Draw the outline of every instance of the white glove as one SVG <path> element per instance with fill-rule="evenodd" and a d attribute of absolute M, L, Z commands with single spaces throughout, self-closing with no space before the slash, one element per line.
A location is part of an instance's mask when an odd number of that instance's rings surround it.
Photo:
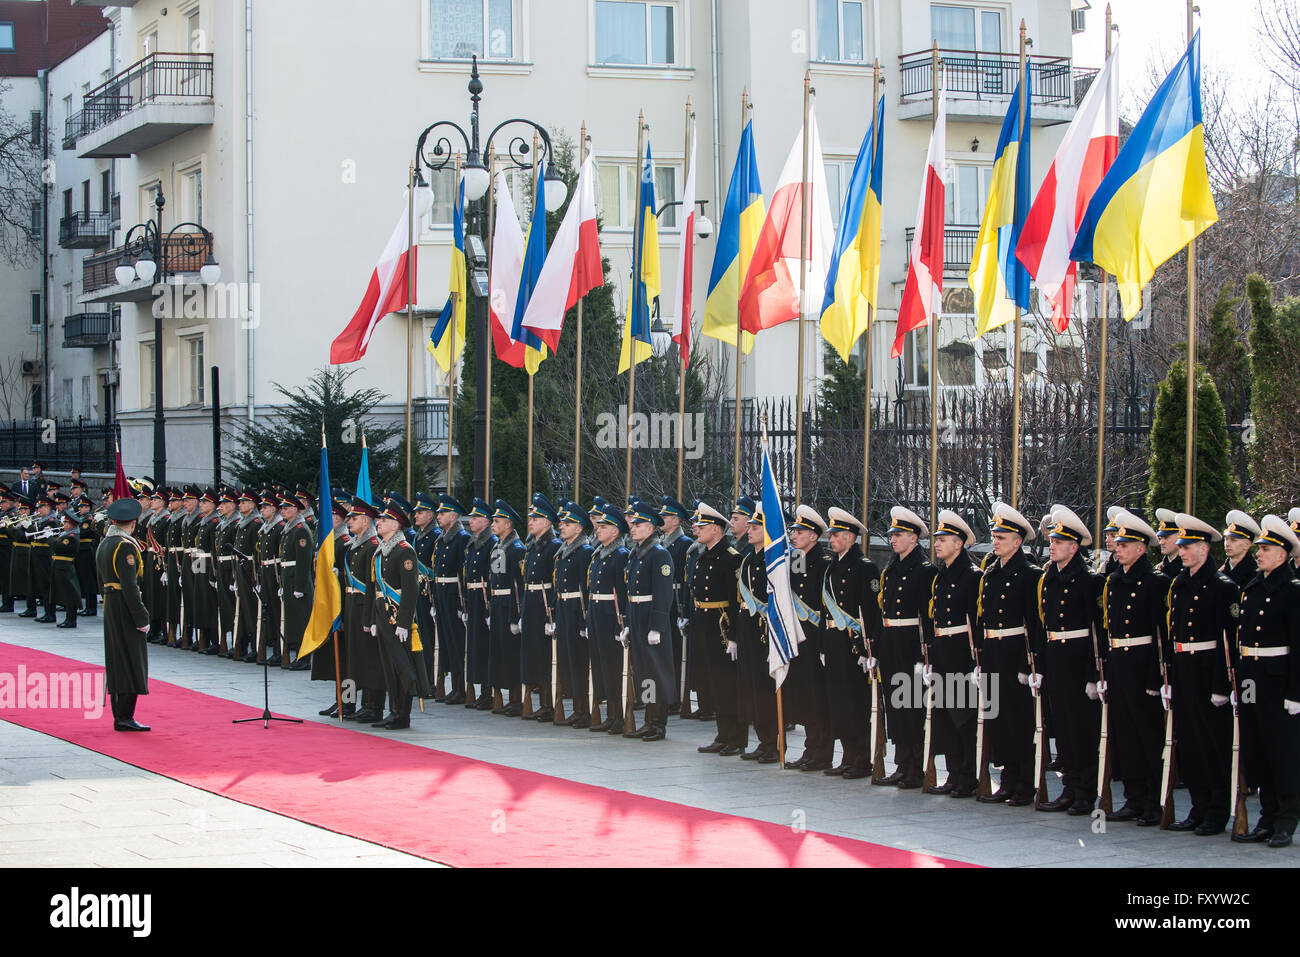
<path fill-rule="evenodd" d="M 1103 680 L 1098 682 L 1097 683 L 1097 691 L 1099 696 L 1105 695 L 1108 690 L 1108 683 Z"/>
<path fill-rule="evenodd" d="M 1034 673 L 1029 676 L 1028 683 L 1030 688 L 1036 692 L 1041 688 L 1043 681 L 1043 677 L 1041 673 Z"/>
<path fill-rule="evenodd" d="M 1229 703 L 1230 697 L 1218 694 L 1211 694 L 1211 704 L 1216 707 L 1221 707 Z"/>
<path fill-rule="evenodd" d="M 1164 710 L 1169 710 L 1172 700 L 1172 687 L 1167 683 L 1162 685 L 1160 692 L 1162 703 Z"/>
<path fill-rule="evenodd" d="M 1294 716 L 1300 713 L 1300 702 L 1296 702 L 1288 699 L 1284 700 L 1284 706 L 1289 716 Z"/>
<path fill-rule="evenodd" d="M 1029 675 L 1025 673 L 1018 673 L 1017 676 L 1018 681 L 1023 685 L 1028 685 L 1029 681 Z"/>
<path fill-rule="evenodd" d="M 236 587 L 233 583 L 228 586 L 229 591 L 234 592 L 236 591 Z"/>
<path fill-rule="evenodd" d="M 1235 709 L 1238 705 L 1238 699 L 1237 692 L 1234 690 L 1230 692 L 1229 700 Z"/>
<path fill-rule="evenodd" d="M 369 632 L 373 636 L 377 636 L 377 626 L 372 624 L 372 625 L 366 627 L 364 630 Z"/>
<path fill-rule="evenodd" d="M 490 616 L 485 616 L 485 627 L 489 627 L 489 629 L 491 624 L 491 620 Z"/>
<path fill-rule="evenodd" d="M 462 623 L 467 624 L 468 622 L 468 614 L 463 611 L 457 614 Z"/>
<path fill-rule="evenodd" d="M 168 585 L 168 579 L 165 573 L 160 577 L 160 581 L 163 586 Z"/>
<path fill-rule="evenodd" d="M 554 622 L 548 622 L 544 627 L 544 631 L 546 635 L 551 636 L 555 634 L 556 630 L 556 626 Z"/>
<path fill-rule="evenodd" d="M 578 631 L 581 638 L 588 638 L 588 632 L 586 628 L 583 628 Z"/>
<path fill-rule="evenodd" d="M 660 632 L 652 630 L 648 632 L 647 639 L 649 646 L 656 646 L 660 644 L 661 638 Z"/>
<path fill-rule="evenodd" d="M 298 598 L 300 598 L 299 599 L 303 597 L 303 593 L 301 592 L 296 591 L 294 592 L 293 593 L 293 597 Z"/>
<path fill-rule="evenodd" d="M 868 659 L 864 656 L 859 656 L 857 659 L 857 663 L 864 673 L 868 673 L 870 669 Z"/>
<path fill-rule="evenodd" d="M 924 665 L 923 668 L 922 675 L 924 683 L 928 686 L 934 683 L 935 679 L 932 665 Z"/>
<path fill-rule="evenodd" d="M 731 661 L 734 662 L 738 660 L 738 644 L 733 641 L 728 641 L 726 645 L 726 651 Z"/>
<path fill-rule="evenodd" d="M 624 627 L 617 637 L 618 642 L 623 645 L 624 648 L 628 648 L 630 628 Z"/>
<path fill-rule="evenodd" d="M 407 629 L 400 627 L 395 628 L 395 634 L 398 640 L 404 643 L 406 642 L 409 635 L 409 633 Z"/>
<path fill-rule="evenodd" d="M 878 665 L 878 661 L 873 657 L 869 657 L 866 659 L 867 669 L 870 672 L 874 672 Z"/>
<path fill-rule="evenodd" d="M 1096 682 L 1088 682 L 1085 687 L 1085 692 L 1091 700 L 1099 700 L 1099 695 Z"/>
<path fill-rule="evenodd" d="M 914 664 L 914 674 L 919 676 L 924 674 L 924 663 L 919 661 Z"/>
<path fill-rule="evenodd" d="M 510 623 L 510 632 L 514 635 L 519 635 L 522 631 L 522 621 L 519 621 Z"/>
<path fill-rule="evenodd" d="M 277 597 L 282 597 L 283 595 L 283 590 L 281 589 L 277 589 Z"/>
<path fill-rule="evenodd" d="M 978 687 L 981 683 L 982 677 L 982 673 L 980 668 L 976 665 L 970 676 L 971 682 Z"/>
<path fill-rule="evenodd" d="M 819 654 L 820 663 L 824 668 L 826 664 L 825 654 Z"/>
<path fill-rule="evenodd" d="M 680 617 L 676 619 L 676 623 L 679 629 L 680 630 L 684 630 L 688 627 L 689 623 L 689 619 L 684 617 Z"/>

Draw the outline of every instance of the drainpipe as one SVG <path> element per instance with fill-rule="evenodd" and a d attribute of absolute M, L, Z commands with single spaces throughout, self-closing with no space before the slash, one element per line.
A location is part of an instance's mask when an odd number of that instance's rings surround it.
<path fill-rule="evenodd" d="M 253 49 L 252 0 L 245 0 L 245 25 L 246 145 L 246 181 L 245 185 L 246 223 L 246 351 L 247 355 L 246 390 L 247 421 L 250 426 L 255 422 L 255 369 L 254 336 L 257 317 L 252 314 L 254 273 L 254 216 L 253 151 Z"/>
<path fill-rule="evenodd" d="M 49 328 L 49 210 L 50 185 L 44 173 L 49 163 L 49 121 L 51 112 L 49 106 L 49 69 L 43 69 L 39 71 L 41 85 L 42 107 L 42 155 L 43 165 L 41 206 L 42 210 L 42 250 L 41 254 L 42 276 L 41 282 L 42 294 L 42 321 L 40 338 L 42 394 L 41 398 L 40 417 L 48 417 L 50 407 Z"/>

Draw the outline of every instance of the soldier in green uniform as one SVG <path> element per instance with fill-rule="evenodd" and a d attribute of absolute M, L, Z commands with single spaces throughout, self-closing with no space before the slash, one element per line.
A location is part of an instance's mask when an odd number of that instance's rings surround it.
<path fill-rule="evenodd" d="M 296 654 L 309 620 L 314 598 L 314 589 L 311 574 L 315 556 L 315 538 L 300 512 L 298 499 L 287 494 L 280 500 L 280 511 L 286 521 L 281 532 L 279 554 L 280 583 L 279 594 L 283 609 L 283 638 L 286 650 Z M 282 665 L 292 670 L 308 670 L 310 662 L 296 659 L 289 665 L 287 654 Z"/>
<path fill-rule="evenodd" d="M 12 601 L 20 597 L 26 598 L 27 609 L 19 614 L 19 618 L 36 618 L 36 600 L 31 584 L 31 543 L 27 536 L 34 524 L 31 515 L 31 502 L 20 494 L 14 493 L 14 516 L 8 530 L 8 536 L 12 544 L 12 554 L 10 567 L 9 593 Z"/>
<path fill-rule="evenodd" d="M 415 607 L 418 594 L 418 575 L 415 552 L 403 533 L 410 525 L 410 519 L 400 505 L 390 501 L 376 523 L 382 541 L 373 552 L 371 592 L 373 607 L 372 629 L 380 648 L 391 711 L 386 720 L 372 724 L 390 731 L 410 728 L 410 711 L 414 695 L 428 698 L 431 690 L 421 652 L 423 647 L 416 622 Z"/>
<path fill-rule="evenodd" d="M 278 491 L 265 490 L 259 501 L 260 513 L 263 523 L 259 529 L 256 551 L 256 575 L 262 612 L 261 633 L 258 637 L 259 645 L 259 662 L 264 661 L 271 667 L 282 665 L 280 646 L 282 638 L 282 606 L 280 596 L 279 550 L 281 534 L 286 521 L 278 512 L 280 497 Z"/>
<path fill-rule="evenodd" d="M 219 519 L 216 525 L 214 537 L 214 565 L 217 581 L 217 602 L 221 648 L 219 654 L 223 657 L 233 657 L 235 644 L 237 586 L 235 580 L 235 569 L 234 540 L 239 518 L 236 511 L 238 493 L 233 488 L 225 488 L 219 495 L 218 509 Z"/>
<path fill-rule="evenodd" d="M 167 490 L 162 487 L 155 487 L 151 496 L 146 500 L 142 500 L 142 506 L 147 502 L 152 510 L 142 515 L 137 527 L 143 526 L 140 540 L 145 549 L 145 603 L 150 613 L 150 630 L 147 639 L 149 643 L 162 644 L 166 639 L 167 594 L 166 575 L 166 546 L 169 515 L 167 511 Z M 83 548 L 85 535 L 83 530 Z"/>
<path fill-rule="evenodd" d="M 63 628 L 76 628 L 77 612 L 81 605 L 81 597 L 75 564 L 80 545 L 80 518 L 69 508 L 62 513 L 63 530 L 54 538 L 51 546 L 52 558 L 51 612 L 58 606 L 65 608 L 65 619 L 56 627 Z"/>
<path fill-rule="evenodd" d="M 348 653 L 347 671 L 356 685 L 360 707 L 351 714 L 344 713 L 344 719 L 369 724 L 384 721 L 385 685 L 383 667 L 377 638 L 371 629 L 373 622 L 373 599 L 371 593 L 373 555 L 380 542 L 373 523 L 379 514 L 374 506 L 355 495 L 351 502 L 347 520 L 351 541 L 344 551 L 343 625 Z"/>
<path fill-rule="evenodd" d="M 37 499 L 33 529 L 26 534 L 31 544 L 31 587 L 36 599 L 44 610 L 44 614 L 35 620 L 41 623 L 52 623 L 56 621 L 51 601 L 52 567 L 52 539 L 58 534 L 52 523 L 53 502 L 48 496 Z"/>
<path fill-rule="evenodd" d="M 83 492 L 72 503 L 72 507 L 76 509 L 79 531 L 79 549 L 74 562 L 80 595 L 85 606 L 79 611 L 86 616 L 93 617 L 97 615 L 98 595 L 98 587 L 95 573 L 94 556 L 99 540 L 99 534 L 92 518 L 93 503 Z"/>
<path fill-rule="evenodd" d="M 114 731 L 149 731 L 149 727 L 134 721 L 137 695 L 148 694 L 147 634 L 150 615 L 142 602 L 139 586 L 144 557 L 132 535 L 141 510 L 139 502 L 124 497 L 110 506 L 107 513 L 110 524 L 96 552 L 97 572 L 104 594 L 105 690 L 110 699 L 114 721 Z"/>
<path fill-rule="evenodd" d="M 232 567 L 236 590 L 237 616 L 232 658 L 253 664 L 257 659 L 257 642 L 256 635 L 258 602 L 255 563 L 255 555 L 258 533 L 263 521 L 257 513 L 258 495 L 246 488 L 239 496 L 237 505 L 239 516 L 236 525 L 232 546 L 234 559 Z"/>
<path fill-rule="evenodd" d="M 0 613 L 8 613 L 14 611 L 13 594 L 11 590 L 11 563 L 13 552 L 13 542 L 9 535 L 16 513 L 14 498 L 8 486 L 0 482 Z"/>

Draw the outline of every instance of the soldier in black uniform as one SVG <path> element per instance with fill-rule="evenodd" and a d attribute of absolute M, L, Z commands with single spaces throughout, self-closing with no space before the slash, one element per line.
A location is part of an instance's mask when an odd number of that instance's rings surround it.
<path fill-rule="evenodd" d="M 470 537 L 465 546 L 463 561 L 464 601 L 461 613 L 468 648 L 465 707 L 489 711 L 493 706 L 493 688 L 490 657 L 491 638 L 488 623 L 491 611 L 489 588 L 491 557 L 497 540 L 491 529 L 491 506 L 483 498 L 475 498 L 467 515 Z M 473 684 L 479 684 L 480 693 L 476 700 L 473 691 Z"/>
<path fill-rule="evenodd" d="M 1103 615 L 1108 638 L 1105 665 L 1108 685 L 1098 690 L 1110 694 L 1110 737 L 1114 774 L 1124 785 L 1124 806 L 1106 816 L 1108 822 L 1136 821 L 1140 826 L 1159 826 L 1162 810 L 1160 790 L 1164 715 L 1161 694 L 1163 683 L 1160 664 L 1167 635 L 1166 603 L 1172 582 L 1153 568 L 1146 550 L 1157 542 L 1157 534 L 1144 520 L 1122 509 L 1113 516 L 1117 527 L 1115 555 L 1122 568 L 1108 577 L 1103 590 Z"/>
<path fill-rule="evenodd" d="M 935 682 L 940 690 L 933 710 L 933 747 L 945 757 L 947 781 L 926 791 L 964 799 L 975 794 L 978 784 L 976 746 L 978 691 L 968 679 L 975 669 L 974 649 L 979 635 L 978 597 L 981 574 L 967 549 L 977 539 L 966 521 L 954 511 L 940 510 L 933 537 L 937 569 L 924 626 Z"/>
<path fill-rule="evenodd" d="M 1177 515 L 1173 510 L 1165 508 L 1157 508 L 1154 513 L 1159 525 L 1156 530 L 1162 557 L 1157 570 L 1173 582 L 1181 568 L 1181 561 L 1176 543 L 1179 531 L 1176 519 Z"/>
<path fill-rule="evenodd" d="M 591 715 L 599 700 L 595 699 L 587 632 L 587 576 L 593 550 L 588 538 L 593 529 L 591 519 L 580 506 L 572 502 L 563 502 L 559 512 L 559 527 L 561 544 L 555 556 L 553 569 L 556 632 L 555 636 L 558 671 L 563 691 L 572 698 L 572 713 L 563 720 L 556 719 L 556 724 L 585 729 L 592 725 Z"/>
<path fill-rule="evenodd" d="M 196 618 L 200 638 L 195 650 L 206 655 L 217 655 L 220 650 L 220 615 L 219 596 L 220 586 L 217 573 L 217 527 L 221 518 L 216 511 L 219 495 L 215 489 L 208 488 L 198 500 L 199 516 L 195 544 L 195 584 L 197 613 Z"/>
<path fill-rule="evenodd" d="M 256 577 L 255 556 L 262 519 L 256 512 L 259 496 L 249 488 L 239 493 L 237 505 L 238 514 L 232 547 L 234 558 L 232 565 L 238 611 L 232 658 L 249 663 L 257 661 L 257 617 L 259 598 L 255 590 L 258 585 Z"/>
<path fill-rule="evenodd" d="M 280 510 L 285 519 L 285 524 L 281 530 L 279 544 L 280 597 L 283 610 L 283 637 L 286 653 L 299 651 L 314 601 L 314 593 L 312 577 L 316 548 L 314 535 L 299 510 L 299 499 L 286 495 L 280 502 Z M 280 665 L 291 670 L 307 670 L 311 664 L 297 657 L 290 666 L 287 656 Z"/>
<path fill-rule="evenodd" d="M 181 545 L 182 551 L 178 553 L 182 588 L 182 623 L 178 646 L 183 649 L 193 649 L 197 647 L 196 634 L 201 609 L 199 605 L 200 599 L 196 585 L 196 564 L 202 564 L 195 552 L 200 520 L 198 501 L 203 492 L 196 485 L 185 485 L 182 501 L 184 512 L 180 524 Z"/>
<path fill-rule="evenodd" d="M 753 725 L 758 741 L 755 749 L 741 755 L 742 760 L 751 760 L 766 764 L 779 762 L 779 742 L 775 685 L 769 669 L 769 658 L 767 606 L 768 591 L 764 553 L 764 521 L 762 513 L 755 509 L 746 521 L 747 535 L 747 549 L 741 553 L 741 563 L 738 570 L 738 611 L 735 631 L 739 650 L 741 719 Z"/>
<path fill-rule="evenodd" d="M 373 553 L 371 590 L 373 602 L 373 628 L 378 641 L 391 710 L 387 718 L 371 725 L 388 730 L 409 729 L 411 705 L 415 696 L 428 697 L 430 690 L 422 654 L 422 646 L 415 611 L 418 588 L 418 575 L 415 552 L 402 532 L 411 525 L 409 517 L 396 502 L 390 501 L 375 523 L 381 540 Z"/>
<path fill-rule="evenodd" d="M 842 763 L 823 773 L 852 780 L 869 777 L 872 772 L 872 747 L 867 720 L 870 710 L 870 683 L 864 668 L 867 636 L 874 643 L 880 638 L 879 570 L 863 553 L 858 544 L 858 534 L 867 535 L 867 528 L 848 511 L 833 507 L 828 510 L 830 547 L 834 557 L 826 572 L 823 587 L 824 627 L 822 633 L 822 654 L 825 659 L 825 675 L 831 736 L 840 740 L 843 750 Z"/>
<path fill-rule="evenodd" d="M 621 542 L 630 532 L 623 514 L 614 506 L 607 503 L 594 508 L 588 513 L 595 525 L 597 545 L 592 554 L 587 574 L 586 589 L 588 599 L 585 631 L 590 656 L 596 699 L 606 701 L 606 720 L 590 726 L 589 731 L 622 734 L 625 729 L 623 696 L 626 690 L 622 672 L 623 648 L 618 637 L 625 627 L 627 600 L 625 572 L 629 551 Z"/>
<path fill-rule="evenodd" d="M 262 524 L 258 531 L 256 554 L 256 574 L 259 585 L 262 619 L 258 663 L 265 662 L 269 667 L 282 666 L 281 644 L 283 608 L 280 597 L 279 549 L 281 536 L 285 522 L 279 511 L 280 495 L 273 490 L 266 490 L 259 500 Z"/>
<path fill-rule="evenodd" d="M 810 772 L 823 771 L 833 766 L 834 740 L 830 730 L 824 669 L 821 659 L 823 616 L 822 593 L 825 574 L 832 558 L 819 538 L 826 529 L 826 523 L 811 506 L 799 505 L 796 511 L 795 520 L 787 525 L 790 543 L 794 546 L 790 556 L 790 582 L 804 640 L 790 661 L 783 688 L 786 719 L 803 725 L 805 733 L 805 750 L 799 759 L 784 766 Z"/>
<path fill-rule="evenodd" d="M 700 547 L 693 560 L 688 584 L 692 607 L 686 633 L 689 639 L 689 661 L 695 681 L 709 688 L 716 716 L 716 733 L 713 742 L 696 749 L 702 753 L 715 753 L 725 757 L 744 754 L 748 743 L 748 726 L 741 714 L 739 695 L 740 690 L 739 647 L 734 627 L 738 614 L 737 575 L 740 555 L 726 540 L 727 518 L 705 503 L 697 504 L 694 525 Z"/>
<path fill-rule="evenodd" d="M 443 703 L 448 705 L 467 704 L 466 681 L 467 661 L 464 614 L 465 597 L 463 576 L 466 550 L 470 537 L 460 523 L 466 510 L 460 502 L 444 492 L 439 496 L 436 518 L 440 531 L 432 557 L 433 601 L 441 658 L 440 668 L 451 675 L 451 692 L 444 697 Z"/>
<path fill-rule="evenodd" d="M 623 735 L 649 741 L 665 740 L 668 711 L 676 701 L 676 677 L 673 672 L 671 640 L 671 613 L 675 578 L 671 556 L 659 541 L 657 531 L 663 521 L 658 508 L 638 499 L 625 510 L 635 547 L 631 551 L 626 564 L 627 604 L 622 639 L 629 649 L 636 692 L 646 706 L 644 727 L 636 731 L 625 729 Z"/>
<path fill-rule="evenodd" d="M 1033 802 L 1036 790 L 1034 778 L 1035 696 L 1041 692 L 1042 673 L 1037 666 L 1037 654 L 1042 644 L 1037 589 L 1042 570 L 1030 562 L 1022 546 L 1036 535 L 1028 521 L 1017 511 L 1001 502 L 995 503 L 991 525 L 994 556 L 986 564 L 980 584 L 979 607 L 982 630 L 981 661 L 984 670 L 996 683 L 989 692 L 999 703 L 998 714 L 986 723 L 993 763 L 1003 767 L 998 789 L 991 795 L 977 797 L 978 802 L 1024 806 Z"/>
<path fill-rule="evenodd" d="M 77 610 L 82 604 L 75 564 L 80 545 L 80 518 L 69 508 L 62 513 L 62 531 L 51 541 L 52 567 L 51 612 L 60 605 L 65 611 L 64 621 L 58 624 L 57 628 L 76 628 Z"/>
<path fill-rule="evenodd" d="M 343 597 L 343 624 L 348 652 L 347 669 L 356 686 L 359 706 L 351 715 L 345 712 L 343 719 L 365 724 L 381 723 L 385 720 L 384 707 L 386 691 L 383 662 L 374 625 L 373 574 L 373 556 L 380 543 L 374 524 L 380 512 L 371 504 L 356 496 L 351 501 L 347 520 L 351 541 L 344 550 L 343 563 L 345 583 Z"/>
<path fill-rule="evenodd" d="M 1235 640 L 1241 590 L 1209 560 L 1211 543 L 1223 539 L 1217 529 L 1191 515 L 1181 513 L 1176 516 L 1180 529 L 1178 540 L 1182 569 L 1175 579 L 1168 597 L 1171 655 L 1169 666 L 1178 768 L 1193 803 L 1186 818 L 1170 825 L 1170 830 L 1195 832 L 1203 837 L 1221 833 L 1230 817 L 1229 794 L 1232 713 L 1228 706 L 1230 693 L 1225 648 L 1231 648 Z"/>
<path fill-rule="evenodd" d="M 735 548 L 742 559 L 755 547 L 750 542 L 750 521 L 758 511 L 753 498 L 741 495 L 737 500 L 730 516 L 729 530 L 730 544 Z"/>
<path fill-rule="evenodd" d="M 1239 592 L 1245 589 L 1257 572 L 1257 564 L 1250 547 L 1261 532 L 1259 525 L 1246 513 L 1240 510 L 1231 510 L 1226 517 L 1227 526 L 1223 531 L 1223 542 L 1226 558 L 1219 570 L 1231 579 Z"/>
<path fill-rule="evenodd" d="M 681 526 L 692 518 L 690 510 L 671 496 L 662 495 L 660 516 L 664 519 L 662 543 L 672 556 L 674 567 L 674 601 L 672 615 L 672 637 L 674 661 L 674 674 L 678 676 L 678 700 L 683 703 L 676 712 L 687 718 L 698 717 L 690 712 L 689 701 L 685 696 L 687 685 L 695 690 L 701 701 L 700 711 L 705 714 L 715 709 L 713 691 L 707 668 L 701 668 L 687 632 L 691 611 L 691 603 L 687 570 L 687 553 L 696 542 Z M 683 668 L 683 655 L 687 658 Z"/>
<path fill-rule="evenodd" d="M 1105 637 L 1099 600 L 1105 582 L 1101 575 L 1090 571 L 1082 550 L 1092 544 L 1091 532 L 1073 511 L 1060 506 L 1052 514 L 1053 523 L 1048 534 L 1051 561 L 1043 573 L 1039 590 L 1039 613 L 1046 640 L 1042 660 L 1045 693 L 1051 705 L 1058 758 L 1061 765 L 1063 790 L 1056 799 L 1036 805 L 1039 811 L 1066 811 L 1077 816 L 1091 813 L 1097 798 L 1097 759 L 1100 737 L 1100 701 L 1096 686 L 1099 679 L 1096 660 Z"/>
<path fill-rule="evenodd" d="M 490 630 L 490 655 L 492 684 L 503 693 L 503 706 L 493 709 L 491 713 L 512 717 L 523 716 L 523 701 L 520 692 L 520 620 L 522 605 L 525 548 L 514 529 L 523 520 L 505 500 L 497 499 L 493 513 L 492 530 L 497 540 L 491 551 L 489 585 L 491 606 L 486 622 Z"/>
<path fill-rule="evenodd" d="M 1250 843 L 1266 841 L 1271 848 L 1289 846 L 1300 814 L 1300 583 L 1292 575 L 1287 561 L 1300 557 L 1300 536 L 1280 517 L 1268 514 L 1261 522 L 1262 530 L 1256 543 L 1259 572 L 1244 590 L 1239 611 L 1237 639 L 1239 657 L 1238 680 L 1242 687 L 1252 681 L 1255 693 L 1250 699 L 1243 695 L 1240 704 L 1242 738 L 1241 749 L 1248 780 L 1258 788 L 1261 812 L 1255 828 L 1247 834 L 1232 836 L 1234 841 Z"/>
<path fill-rule="evenodd" d="M 32 502 L 20 494 L 14 493 L 15 511 L 12 525 L 8 530 L 13 550 L 10 571 L 10 596 L 26 598 L 26 609 L 17 616 L 24 618 L 35 618 L 37 614 L 35 593 L 31 578 L 31 562 L 32 544 L 28 534 L 36 527 L 32 514 Z"/>
<path fill-rule="evenodd" d="M 880 577 L 878 597 L 882 627 L 881 640 L 875 643 L 884 685 L 888 734 L 894 745 L 895 771 L 881 779 L 873 779 L 872 783 L 909 789 L 923 786 L 926 757 L 923 753 L 924 735 L 924 702 L 916 676 L 922 667 L 922 620 L 927 612 L 936 571 L 920 547 L 919 540 L 930 537 L 928 526 L 915 512 L 900 506 L 891 508 L 890 542 L 893 555 Z"/>
<path fill-rule="evenodd" d="M 553 527 L 558 523 L 558 513 L 542 493 L 536 492 L 533 497 L 528 516 L 529 543 L 526 549 L 523 579 L 523 592 L 519 624 L 521 628 L 520 655 L 520 671 L 517 682 L 524 687 L 524 695 L 530 695 L 533 688 L 539 688 L 539 710 L 524 718 L 539 721 L 553 721 L 556 711 L 551 676 L 554 653 L 555 608 L 554 563 L 560 544 Z"/>
<path fill-rule="evenodd" d="M 411 531 L 415 534 L 407 536 L 416 553 L 419 592 L 416 607 L 416 619 L 425 648 L 424 656 L 428 680 L 433 690 L 434 700 L 443 701 L 446 696 L 441 676 L 445 673 L 445 649 L 441 650 L 443 660 L 438 660 L 440 634 L 434 617 L 433 604 L 434 583 L 433 578 L 433 555 L 440 532 L 434 520 L 435 503 L 431 497 L 423 492 L 416 493 L 414 505 L 395 493 L 390 492 L 386 495 L 396 502 L 411 518 Z"/>

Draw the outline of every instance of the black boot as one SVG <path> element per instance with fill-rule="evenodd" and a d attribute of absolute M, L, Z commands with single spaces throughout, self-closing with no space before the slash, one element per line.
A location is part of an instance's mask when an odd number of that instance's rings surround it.
<path fill-rule="evenodd" d="M 56 626 L 61 629 L 75 629 L 77 626 L 77 614 L 76 610 L 72 608 L 67 608 L 65 616 L 65 620 Z"/>

